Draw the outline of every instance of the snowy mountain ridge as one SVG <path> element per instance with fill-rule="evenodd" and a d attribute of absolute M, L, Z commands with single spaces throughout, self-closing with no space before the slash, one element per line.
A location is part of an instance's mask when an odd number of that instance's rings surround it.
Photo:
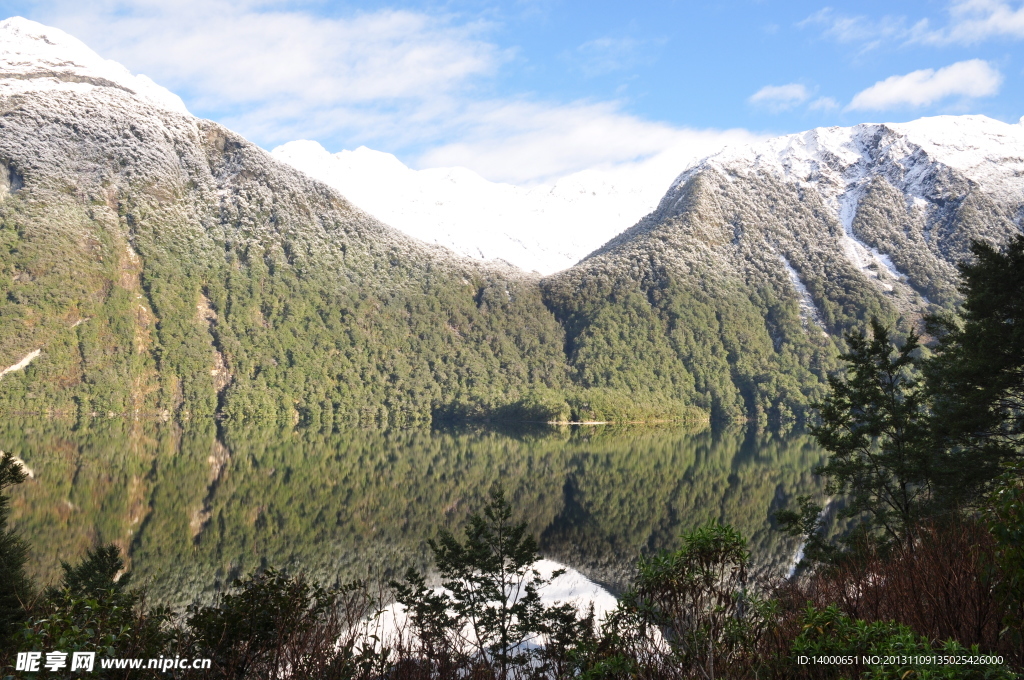
<path fill-rule="evenodd" d="M 296 141 L 274 149 L 273 156 L 336 188 L 365 210 L 410 235 L 478 259 L 501 258 L 521 268 L 547 274 L 570 267 L 655 209 L 675 171 L 666 167 L 582 172 L 536 188 L 493 183 L 464 168 L 410 169 L 393 156 L 365 148 L 330 154 L 316 142 Z M 673 180 L 666 198 L 693 176 L 712 167 L 729 175 L 764 172 L 818 192 L 848 230 L 847 254 L 865 273 L 873 263 L 881 263 L 895 278 L 899 276 L 888 257 L 857 241 L 850 228 L 862 188 L 880 174 L 906 195 L 911 208 L 924 211 L 941 165 L 955 169 L 1004 203 L 1024 201 L 1024 124 L 1013 125 L 982 116 L 942 116 L 895 124 L 863 124 L 851 127 L 819 128 L 744 145 L 727 146 L 722 151 L 695 161 Z"/>
<path fill-rule="evenodd" d="M 685 158 L 676 163 L 655 162 L 608 170 L 588 170 L 559 179 L 553 184 L 527 187 L 491 182 L 465 167 L 412 170 L 392 155 L 362 147 L 331 154 L 316 142 L 301 140 L 274 148 L 272 156 L 335 188 L 355 204 L 390 225 L 418 239 L 443 246 L 465 256 L 483 260 L 502 259 L 522 269 L 547 274 L 566 269 L 653 210 Z"/>
<path fill-rule="evenodd" d="M 1024 196 L 1024 117 L 1019 124 L 1009 124 L 980 115 L 945 116 L 918 119 L 905 123 L 867 123 L 849 127 L 816 128 L 804 132 L 777 137 L 750 145 L 729 148 L 703 159 L 684 171 L 672 184 L 677 187 L 702 170 L 715 168 L 731 174 L 764 171 L 771 172 L 784 179 L 815 189 L 839 212 L 841 199 L 874 174 L 882 174 L 912 199 L 924 199 L 934 175 L 936 163 L 955 169 L 1000 200 L 1021 201 Z"/>
<path fill-rule="evenodd" d="M 1024 118 L 1017 124 L 1009 124 L 980 115 L 928 117 L 901 124 L 861 124 L 856 126 L 820 128 L 774 138 L 756 144 L 730 148 L 706 158 L 682 173 L 673 183 L 657 212 L 664 214 L 684 199 L 681 187 L 700 173 L 714 170 L 727 177 L 751 177 L 763 172 L 772 175 L 787 183 L 815 191 L 844 228 L 841 244 L 845 256 L 859 271 L 888 293 L 907 278 L 893 263 L 893 253 L 887 254 L 858 237 L 853 228 L 859 205 L 872 183 L 882 178 L 904 196 L 907 214 L 916 215 L 923 225 L 933 225 L 949 198 L 947 171 L 954 171 L 1002 205 L 1024 205 Z M 926 243 L 931 237 L 931 226 L 924 226 L 922 234 Z"/>
<path fill-rule="evenodd" d="M 0 22 L 0 94 L 9 95 L 26 91 L 55 90 L 87 90 L 99 87 L 111 87 L 123 90 L 144 100 L 148 103 L 172 112 L 190 115 L 181 98 L 155 83 L 145 75 L 134 75 L 119 63 L 101 58 L 82 42 L 61 30 L 19 17 L 13 17 Z"/>
<path fill-rule="evenodd" d="M 1024 124 L 1008 124 L 982 116 L 941 116 L 904 123 L 822 128 L 724 148 L 707 156 L 708 147 L 679 150 L 629 165 L 583 171 L 545 185 L 521 186 L 491 182 L 467 168 L 411 169 L 392 155 L 363 147 L 331 154 L 315 141 L 295 141 L 275 148 L 271 156 L 334 188 L 360 208 L 409 236 L 478 260 L 501 260 L 521 269 L 546 275 L 569 268 L 648 216 L 663 212 L 679 199 L 679 187 L 705 170 L 715 170 L 731 178 L 766 172 L 785 182 L 817 192 L 847 232 L 843 245 L 849 259 L 870 278 L 880 265 L 896 280 L 901 276 L 887 255 L 862 242 L 853 233 L 852 223 L 866 186 L 881 176 L 905 196 L 908 210 L 925 218 L 942 207 L 935 194 L 944 167 L 954 170 L 1003 204 L 1024 204 Z M 0 95 L 47 91 L 84 91 L 109 88 L 131 95 L 119 100 L 122 106 L 133 98 L 167 111 L 190 116 L 181 98 L 142 75 L 134 75 L 119 63 L 101 58 L 82 42 L 60 30 L 15 16 L 0 23 Z"/>

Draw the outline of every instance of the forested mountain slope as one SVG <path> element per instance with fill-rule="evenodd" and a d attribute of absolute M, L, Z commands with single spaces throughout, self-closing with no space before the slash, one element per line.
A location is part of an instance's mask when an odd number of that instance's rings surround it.
<path fill-rule="evenodd" d="M 652 214 L 571 269 L 544 279 L 506 266 L 476 262 L 410 238 L 353 207 L 345 198 L 215 123 L 192 117 L 176 96 L 98 55 L 60 31 L 18 18 L 0 25 L 0 413 L 127 414 L 279 421 L 326 427 L 345 422 L 403 422 L 486 417 L 527 420 L 643 420 L 713 416 L 784 422 L 799 418 L 833 364 L 842 330 L 862 326 L 871 315 L 909 323 L 932 304 L 950 306 L 956 298 L 953 266 L 973 237 L 1001 241 L 1021 225 L 1023 148 L 1021 128 L 972 116 L 814 131 L 722 152 L 685 171 Z"/>
<path fill-rule="evenodd" d="M 926 118 L 908 124 L 819 129 L 719 152 L 681 174 L 654 212 L 571 269 L 544 280 L 545 298 L 566 328 L 569 358 L 577 379 L 588 385 L 617 385 L 627 380 L 688 399 L 721 415 L 753 414 L 762 419 L 785 420 L 819 392 L 823 370 L 830 367 L 843 331 L 862 328 L 871 316 L 910 326 L 922 313 L 957 302 L 955 263 L 967 256 L 971 238 L 1000 243 L 1020 228 L 1024 202 L 1024 125 L 1010 125 L 980 116 Z"/>
<path fill-rule="evenodd" d="M 351 206 L 336 192 L 287 166 L 215 123 L 200 120 L 131 89 L 130 73 L 116 83 L 75 48 L 82 45 L 61 32 L 15 18 L 0 25 L 5 50 L 0 91 L 0 195 L 0 367 L 10 366 L 41 349 L 29 365 L 0 378 L 0 405 L 4 411 L 183 415 L 293 419 L 315 424 L 336 419 L 401 421 L 430 419 L 432 411 L 454 402 L 484 408 L 511 400 L 527 385 L 564 387 L 563 331 L 542 303 L 537 283 L 516 271 L 484 267 L 398 233 Z"/>

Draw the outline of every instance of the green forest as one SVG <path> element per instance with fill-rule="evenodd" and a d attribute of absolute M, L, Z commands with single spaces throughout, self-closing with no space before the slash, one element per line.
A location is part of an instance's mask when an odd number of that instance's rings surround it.
<path fill-rule="evenodd" d="M 733 196 L 706 177 L 688 184 L 684 216 L 668 216 L 655 230 L 641 224 L 575 267 L 543 279 L 500 264 L 468 260 L 404 236 L 363 213 L 331 189 L 271 159 L 264 151 L 210 121 L 139 116 L 127 128 L 120 112 L 90 105 L 88 98 L 60 94 L 55 103 L 25 96 L 5 112 L 0 154 L 23 181 L 0 204 L 0 370 L 35 356 L 25 367 L 0 376 L 0 415 L 56 415 L 73 419 L 116 416 L 184 420 L 214 417 L 224 422 L 332 430 L 350 426 L 479 421 L 745 421 L 788 427 L 807 420 L 810 404 L 820 399 L 847 330 L 865 330 L 872 315 L 907 329 L 927 305 L 879 290 L 834 248 L 822 250 L 820 231 L 839 228 L 815 197 L 760 179 Z M 921 273 L 948 311 L 956 301 L 942 277 L 950 265 L 932 255 Z M 1009 223 L 993 211 L 991 225 L 976 212 L 957 229 L 1005 239 Z M 797 291 L 780 268 L 782 256 L 805 281 L 819 319 L 809 318 Z M 876 197 L 869 195 L 858 228 L 870 239 Z"/>

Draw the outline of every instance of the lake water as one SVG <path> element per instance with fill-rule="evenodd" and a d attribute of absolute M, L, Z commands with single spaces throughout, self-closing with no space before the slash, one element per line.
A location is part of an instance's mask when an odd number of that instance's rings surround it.
<path fill-rule="evenodd" d="M 614 591 L 624 587 L 638 555 L 678 546 L 680 533 L 708 520 L 728 521 L 748 538 L 755 563 L 762 569 L 785 574 L 797 545 L 772 527 L 771 514 L 797 494 L 821 492 L 821 482 L 810 473 L 824 455 L 807 434 L 759 432 L 738 427 L 697 431 L 676 427 L 596 427 L 515 429 L 467 428 L 316 433 L 290 430 L 218 428 L 213 422 L 155 423 L 110 419 L 79 424 L 42 420 L 0 422 L 0 449 L 21 457 L 34 476 L 12 492 L 13 525 L 32 546 L 31 573 L 44 583 L 58 577 L 60 560 L 74 561 L 95 543 L 114 542 L 127 553 L 137 582 L 147 583 L 151 601 L 179 605 L 210 596 L 236 576 L 267 566 L 289 569 L 332 583 L 400 574 L 408 565 L 429 566 L 425 541 L 443 527 L 458 531 L 468 516 L 482 507 L 493 482 L 502 484 L 518 515 L 538 537 L 543 555 L 575 568 Z"/>

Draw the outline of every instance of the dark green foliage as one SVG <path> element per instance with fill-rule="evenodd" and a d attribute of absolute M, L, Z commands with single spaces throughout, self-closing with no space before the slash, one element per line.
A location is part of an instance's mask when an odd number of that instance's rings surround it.
<path fill-rule="evenodd" d="M 915 364 L 919 338 L 911 333 L 899 346 L 891 340 L 887 329 L 874 319 L 871 338 L 851 333 L 846 338 L 851 350 L 840 357 L 848 364 L 846 378 L 830 377 L 831 392 L 819 406 L 821 423 L 811 428 L 812 435 L 833 455 L 817 472 L 829 479 L 828 493 L 848 495 L 849 502 L 844 512 L 849 516 L 868 515 L 873 526 L 884 531 L 888 539 L 906 539 L 922 515 L 922 509 L 930 500 L 934 456 L 928 436 L 926 398 L 918 379 Z"/>
<path fill-rule="evenodd" d="M 98 657 L 153 658 L 167 653 L 174 636 L 170 629 L 171 611 L 165 608 L 148 608 L 142 593 L 128 588 L 128 574 L 116 579 L 124 565 L 115 546 L 101 546 L 89 552 L 84 560 L 76 566 L 64 564 L 64 578 L 58 586 L 48 589 L 42 601 L 35 603 L 17 641 L 17 651 L 96 652 Z M 113 672 L 110 677 L 139 677 L 130 671 Z M 73 676 L 65 668 L 64 677 Z"/>
<path fill-rule="evenodd" d="M 354 677 L 361 670 L 363 677 L 379 670 L 379 660 L 371 649 L 362 651 L 355 649 L 355 640 L 363 631 L 362 620 L 375 612 L 364 584 L 357 583 L 335 588 L 327 588 L 268 568 L 265 572 L 234 581 L 230 592 L 222 594 L 212 606 L 190 606 L 183 635 L 185 651 L 194 658 L 211 658 L 213 666 L 203 677 L 246 679 L 250 678 L 275 679 L 288 677 L 333 679 Z"/>
<path fill-rule="evenodd" d="M 807 402 L 819 393 L 821 369 L 829 363 L 828 341 L 812 342 L 800 323 L 795 303 L 779 299 L 766 289 L 751 297 L 731 287 L 707 290 L 681 282 L 669 270 L 657 269 L 639 282 L 626 278 L 616 280 L 597 262 L 554 276 L 544 282 L 545 300 L 566 330 L 566 353 L 575 381 L 584 387 L 623 391 L 648 402 L 691 404 L 710 412 L 713 419 L 751 417 L 762 423 L 790 424 L 804 417 Z M 660 407 L 667 415 L 673 409 Z"/>
<path fill-rule="evenodd" d="M 861 678 L 865 680 L 904 680 L 908 677 L 939 680 L 1011 680 L 1019 676 L 1004 665 L 992 663 L 941 663 L 937 656 L 971 657 L 987 656 L 976 645 L 969 648 L 952 639 L 940 642 L 916 634 L 907 626 L 887 621 L 870 622 L 853 619 L 833 605 L 821 610 L 809 606 L 803 614 L 801 633 L 793 643 L 791 660 L 798 670 L 797 677 L 820 678 Z M 843 663 L 814 663 L 814 657 L 845 658 Z M 863 663 L 865 658 L 877 657 L 881 663 Z M 798 665 L 794 663 L 800 655 L 810 660 Z"/>
<path fill-rule="evenodd" d="M 1024 663 L 1024 486 L 1020 469 L 1008 471 L 1001 477 L 987 500 L 986 518 L 995 543 L 995 562 L 1003 577 L 996 580 L 996 594 L 1004 604 L 1006 613 L 1003 622 L 1003 634 L 1012 647 L 1021 655 L 1020 662 Z"/>
<path fill-rule="evenodd" d="M 8 487 L 23 482 L 27 476 L 20 464 L 10 453 L 0 453 L 0 647 L 6 647 L 10 642 L 13 634 L 25 615 L 25 607 L 30 598 L 31 586 L 25 572 L 25 565 L 28 559 L 28 546 L 8 525 L 10 517 L 10 499 L 6 492 Z"/>
<path fill-rule="evenodd" d="M 963 303 L 958 316 L 942 316 L 932 319 L 931 328 L 939 337 L 934 356 L 924 364 L 933 415 L 930 425 L 940 445 L 950 453 L 945 473 L 950 478 L 948 486 L 962 500 L 980 497 L 985 486 L 998 475 L 1002 465 L 1021 457 L 1024 440 L 1024 236 L 1019 235 L 1001 250 L 977 241 L 971 246 L 974 259 L 961 265 Z"/>
<path fill-rule="evenodd" d="M 111 590 L 125 591 L 131 582 L 131 572 L 121 573 L 125 566 L 117 547 L 111 544 L 88 550 L 82 562 L 76 566 L 62 561 L 63 576 L 60 585 L 48 592 L 49 597 L 64 590 L 75 596 L 92 597 Z"/>
<path fill-rule="evenodd" d="M 771 644 L 778 618 L 777 606 L 748 589 L 749 554 L 744 539 L 731 526 L 709 523 L 684 535 L 682 548 L 673 552 L 663 552 L 649 559 L 641 559 L 633 588 L 624 596 L 602 631 L 605 647 L 617 649 L 615 664 L 627 668 L 633 677 L 676 677 L 680 678 L 757 677 L 761 669 L 769 665 Z M 610 658 L 600 660 L 598 668 L 612 663 Z"/>

